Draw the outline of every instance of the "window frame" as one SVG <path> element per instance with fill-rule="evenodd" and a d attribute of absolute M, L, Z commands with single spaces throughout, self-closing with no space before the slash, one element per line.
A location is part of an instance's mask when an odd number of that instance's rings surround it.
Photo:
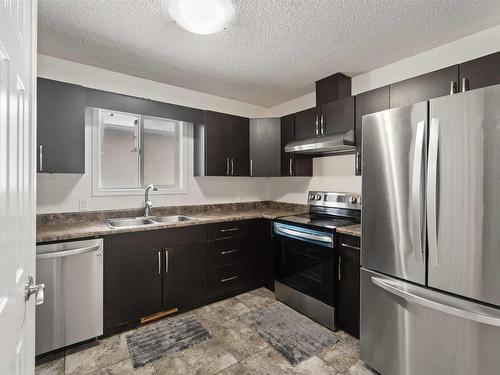
<path fill-rule="evenodd" d="M 88 108 L 91 110 L 92 142 L 92 196 L 130 196 L 143 195 L 146 187 L 130 188 L 104 188 L 100 186 L 100 179 L 101 157 L 100 149 L 101 137 L 101 111 L 108 111 L 139 117 L 139 130 L 138 134 L 139 156 L 139 172 L 138 174 L 139 184 L 143 184 L 144 178 L 144 145 L 143 141 L 144 123 L 144 118 L 150 118 L 162 120 L 171 120 L 179 122 L 179 159 L 178 164 L 179 176 L 178 185 L 175 187 L 170 187 L 163 185 L 157 185 L 158 191 L 151 191 L 150 194 L 155 195 L 174 195 L 187 194 L 186 184 L 187 174 L 187 129 L 188 123 L 184 121 L 170 119 L 163 117 L 153 116 L 122 111 L 116 111 L 103 108 Z"/>

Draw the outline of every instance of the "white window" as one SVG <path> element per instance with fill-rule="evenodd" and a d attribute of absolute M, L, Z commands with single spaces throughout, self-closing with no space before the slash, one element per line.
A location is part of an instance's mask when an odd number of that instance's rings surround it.
<path fill-rule="evenodd" d="M 153 184 L 159 188 L 160 193 L 169 194 L 185 192 L 185 143 L 186 123 L 175 120 L 93 108 L 93 195 L 129 195 L 142 194 L 146 185 Z"/>

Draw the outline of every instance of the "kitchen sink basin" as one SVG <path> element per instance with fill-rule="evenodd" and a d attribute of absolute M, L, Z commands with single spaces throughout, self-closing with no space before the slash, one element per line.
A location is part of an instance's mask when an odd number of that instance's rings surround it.
<path fill-rule="evenodd" d="M 171 216 L 152 216 L 147 219 L 149 219 L 155 222 L 160 223 L 173 223 L 178 222 L 191 221 L 192 219 L 193 218 L 187 216 L 181 215 L 173 215 Z"/>
<path fill-rule="evenodd" d="M 181 215 L 173 215 L 171 216 L 152 216 L 148 217 L 128 218 L 115 218 L 106 220 L 107 225 L 111 228 L 116 228 L 133 227 L 164 223 L 172 223 L 188 221 L 192 220 L 192 218 L 187 216 Z"/>

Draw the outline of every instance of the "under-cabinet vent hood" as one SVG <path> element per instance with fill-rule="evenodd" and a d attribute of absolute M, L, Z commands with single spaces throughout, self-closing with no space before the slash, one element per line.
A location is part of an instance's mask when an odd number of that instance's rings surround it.
<path fill-rule="evenodd" d="M 354 135 L 354 130 L 350 130 L 345 133 L 335 134 L 324 136 L 320 136 L 291 142 L 285 145 L 285 152 L 305 154 L 342 154 L 356 151 Z"/>

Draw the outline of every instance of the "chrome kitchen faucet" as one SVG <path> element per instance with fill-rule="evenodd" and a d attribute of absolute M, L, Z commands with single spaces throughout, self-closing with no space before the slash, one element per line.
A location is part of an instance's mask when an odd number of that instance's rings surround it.
<path fill-rule="evenodd" d="M 149 200 L 149 190 L 158 191 L 158 188 L 154 185 L 151 184 L 147 186 L 145 190 L 145 200 L 144 217 L 149 217 L 150 215 L 150 211 L 153 206 L 151 202 Z"/>

